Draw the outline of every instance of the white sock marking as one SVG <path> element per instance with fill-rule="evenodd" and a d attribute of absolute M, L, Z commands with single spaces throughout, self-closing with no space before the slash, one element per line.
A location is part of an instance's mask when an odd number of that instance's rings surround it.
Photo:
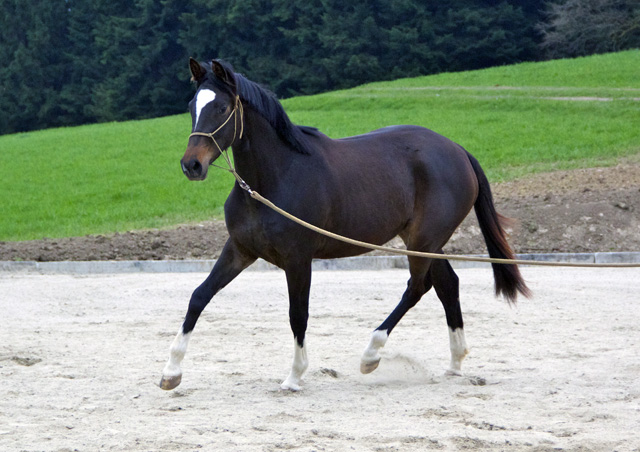
<path fill-rule="evenodd" d="M 289 375 L 281 385 L 281 389 L 296 391 L 300 390 L 300 385 L 302 377 L 308 367 L 308 359 L 305 345 L 306 341 L 301 348 L 297 341 L 294 338 L 294 357 L 291 371 Z"/>
<path fill-rule="evenodd" d="M 199 120 L 200 115 L 204 107 L 210 103 L 216 98 L 216 94 L 213 90 L 207 89 L 203 89 L 198 92 L 196 99 L 196 113 L 195 126 L 197 127 Z"/>
<path fill-rule="evenodd" d="M 376 330 L 372 333 L 370 341 L 363 354 L 362 358 L 362 362 L 369 363 L 376 362 L 380 360 L 379 350 L 385 345 L 388 338 L 388 334 L 386 330 Z"/>
<path fill-rule="evenodd" d="M 182 375 L 180 365 L 185 355 L 188 343 L 190 339 L 191 333 L 183 334 L 182 327 L 170 346 L 170 357 L 163 370 L 163 377 L 173 377 Z"/>
<path fill-rule="evenodd" d="M 447 373 L 454 375 L 462 375 L 461 366 L 462 361 L 469 352 L 466 342 L 463 328 L 457 328 L 453 330 L 449 327 L 449 333 L 451 356 L 451 360 L 450 367 Z"/>

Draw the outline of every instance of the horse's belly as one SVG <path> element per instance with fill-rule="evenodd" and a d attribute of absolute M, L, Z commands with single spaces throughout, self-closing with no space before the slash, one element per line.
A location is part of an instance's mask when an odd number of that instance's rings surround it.
<path fill-rule="evenodd" d="M 370 218 L 364 217 L 360 219 L 358 224 L 351 227 L 334 228 L 330 231 L 349 239 L 355 240 L 369 244 L 381 246 L 387 243 L 399 234 L 404 228 L 406 221 L 398 221 L 398 217 L 384 217 Z M 372 251 L 372 249 L 350 243 L 327 237 L 321 243 L 313 257 L 323 259 L 347 257 L 360 255 Z"/>
<path fill-rule="evenodd" d="M 338 246 L 331 246 L 323 248 L 317 252 L 314 258 L 321 259 L 332 259 L 357 256 L 373 251 L 372 249 L 344 243 Z M 390 239 L 381 243 L 372 243 L 375 245 L 382 245 L 392 239 Z"/>

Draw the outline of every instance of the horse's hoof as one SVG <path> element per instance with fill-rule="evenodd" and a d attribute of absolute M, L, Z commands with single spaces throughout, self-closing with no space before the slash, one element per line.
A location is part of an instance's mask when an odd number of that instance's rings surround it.
<path fill-rule="evenodd" d="M 301 381 L 302 380 L 297 380 L 289 377 L 281 383 L 280 388 L 281 391 L 297 392 L 301 390 L 302 389 L 300 385 Z"/>
<path fill-rule="evenodd" d="M 373 361 L 364 362 L 366 361 L 361 361 L 361 365 L 360 370 L 362 374 L 368 374 L 372 372 L 378 368 L 380 362 L 380 358 L 377 359 Z"/>
<path fill-rule="evenodd" d="M 289 385 L 284 383 L 280 385 L 280 390 L 284 392 L 297 392 L 301 391 L 301 387 L 298 385 Z"/>
<path fill-rule="evenodd" d="M 458 377 L 463 376 L 463 374 L 461 370 L 449 369 L 445 372 L 445 376 L 454 376 Z"/>
<path fill-rule="evenodd" d="M 301 386 L 297 384 L 284 381 L 280 386 L 280 390 L 284 392 L 298 392 L 302 390 Z"/>
<path fill-rule="evenodd" d="M 160 388 L 164 390 L 171 390 L 175 388 L 181 383 L 181 379 L 182 375 L 179 375 L 175 376 L 167 377 L 163 376 L 159 385 Z"/>

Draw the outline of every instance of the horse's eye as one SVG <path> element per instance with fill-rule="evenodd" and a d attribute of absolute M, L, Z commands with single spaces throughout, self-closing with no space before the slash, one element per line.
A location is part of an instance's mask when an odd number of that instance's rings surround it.
<path fill-rule="evenodd" d="M 218 112 L 219 114 L 223 114 L 226 113 L 227 109 L 226 105 L 218 108 Z"/>

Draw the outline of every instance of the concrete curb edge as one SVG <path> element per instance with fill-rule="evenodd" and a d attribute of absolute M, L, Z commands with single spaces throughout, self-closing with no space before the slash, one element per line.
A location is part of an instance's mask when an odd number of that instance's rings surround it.
<path fill-rule="evenodd" d="M 163 260 L 161 261 L 68 261 L 46 262 L 24 261 L 0 261 L 0 273 L 68 274 L 75 275 L 131 273 L 175 273 L 196 272 L 209 273 L 216 260 Z M 406 256 L 360 256 L 348 258 L 324 260 L 314 260 L 313 265 L 313 270 L 369 270 L 404 269 L 409 268 Z M 603 252 L 599 253 L 563 253 L 521 254 L 517 255 L 518 259 L 537 261 L 565 262 L 608 263 L 640 263 L 640 252 Z M 491 264 L 473 262 L 451 261 L 453 268 L 486 268 Z M 265 271 L 278 270 L 276 267 L 260 259 L 246 270 L 251 271 Z"/>

